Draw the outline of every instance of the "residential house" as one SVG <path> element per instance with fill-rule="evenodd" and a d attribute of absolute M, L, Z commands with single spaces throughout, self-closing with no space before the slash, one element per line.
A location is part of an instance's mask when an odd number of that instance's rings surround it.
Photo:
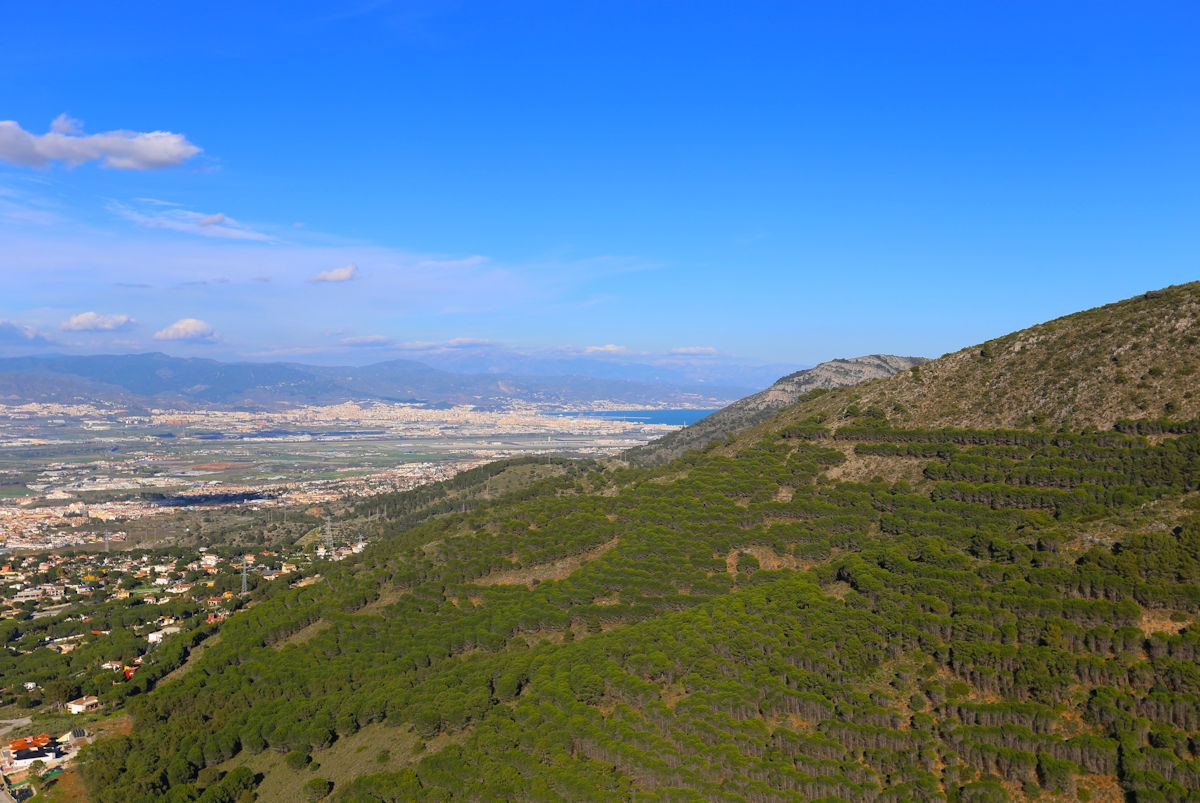
<path fill-rule="evenodd" d="M 68 702 L 67 705 L 68 712 L 72 714 L 81 714 L 90 711 L 99 709 L 102 705 L 96 696 L 86 696 Z"/>
<path fill-rule="evenodd" d="M 156 644 L 161 643 L 166 636 L 176 634 L 180 632 L 181 628 L 177 626 L 168 626 L 147 635 L 147 640 L 152 644 Z"/>

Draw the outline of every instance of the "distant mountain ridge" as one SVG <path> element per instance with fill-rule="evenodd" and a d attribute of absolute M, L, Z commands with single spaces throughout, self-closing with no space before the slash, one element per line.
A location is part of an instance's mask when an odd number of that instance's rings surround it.
<path fill-rule="evenodd" d="M 477 344 L 451 348 L 433 346 L 426 349 L 417 348 L 396 354 L 398 358 L 418 361 L 439 370 L 465 374 L 505 374 L 523 376 L 587 376 L 600 379 L 616 379 L 699 388 L 740 389 L 731 399 L 770 385 L 778 376 L 794 368 L 794 364 L 772 364 L 732 363 L 715 355 L 699 354 L 669 354 L 664 357 L 617 351 L 578 354 L 568 350 L 523 351 L 492 344 Z"/>
<path fill-rule="evenodd" d="M 737 395 L 736 389 L 686 387 L 672 384 L 576 376 L 545 377 L 504 374 L 462 374 L 442 371 L 414 361 L 397 360 L 360 367 L 330 367 L 285 363 L 226 363 L 208 359 L 178 358 L 159 353 L 128 355 L 26 357 L 0 359 L 0 403 L 58 402 L 63 403 L 101 402 L 132 406 L 223 407 L 267 408 L 291 404 L 323 404 L 371 400 L 495 408 L 517 401 L 553 406 L 603 401 L 634 406 L 718 407 Z"/>
<path fill-rule="evenodd" d="M 818 389 L 829 389 L 855 385 L 867 380 L 888 377 L 926 362 L 926 358 L 875 354 L 849 359 L 836 359 L 784 376 L 768 388 L 738 401 L 688 427 L 626 452 L 625 457 L 635 463 L 646 465 L 656 465 L 681 456 L 690 450 L 703 448 L 710 443 L 749 428 L 796 402 L 805 394 Z"/>

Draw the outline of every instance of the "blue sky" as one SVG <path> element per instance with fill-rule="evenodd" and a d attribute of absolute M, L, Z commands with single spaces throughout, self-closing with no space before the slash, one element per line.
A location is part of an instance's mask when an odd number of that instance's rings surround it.
<path fill-rule="evenodd" d="M 0 353 L 161 351 L 186 356 L 355 363 L 483 348 L 555 356 L 800 367 L 830 358 L 882 351 L 935 356 L 1056 316 L 1197 277 L 1200 252 L 1200 7 L 1184 2 L 662 2 L 658 1 L 326 2 L 155 4 L 10 3 L 0 35 Z"/>

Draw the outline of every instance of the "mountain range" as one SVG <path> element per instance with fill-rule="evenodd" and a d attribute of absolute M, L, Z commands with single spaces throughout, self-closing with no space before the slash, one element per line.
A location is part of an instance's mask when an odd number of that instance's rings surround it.
<path fill-rule="evenodd" d="M 501 373 L 457 373 L 436 369 L 417 361 L 396 360 L 359 367 L 315 366 L 290 363 L 227 363 L 206 359 L 173 357 L 158 353 L 129 355 L 29 357 L 0 359 L 0 400 L 9 403 L 44 402 L 101 402 L 138 406 L 273 408 L 281 405 L 318 404 L 371 400 L 496 408 L 517 401 L 548 406 L 570 406 L 603 401 L 619 405 L 690 408 L 715 408 L 745 393 L 747 388 L 692 383 L 685 385 L 607 377 L 520 375 Z"/>

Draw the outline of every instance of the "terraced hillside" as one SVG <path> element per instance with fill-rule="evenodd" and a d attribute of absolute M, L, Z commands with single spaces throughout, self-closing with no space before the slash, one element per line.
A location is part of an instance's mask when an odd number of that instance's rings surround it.
<path fill-rule="evenodd" d="M 85 778 L 95 801 L 285 799 L 330 793 L 334 800 L 488 799 L 533 800 L 1198 800 L 1200 785 L 1200 422 L 1161 419 L 1167 400 L 1149 400 L 1142 422 L 1077 430 L 1058 426 L 1075 414 L 1042 408 L 1052 426 L 1006 426 L 1007 410 L 990 419 L 977 409 L 997 402 L 949 380 L 978 358 L 967 355 L 923 365 L 912 375 L 816 397 L 743 434 L 733 443 L 653 468 L 567 467 L 530 488 L 410 526 L 388 512 L 396 503 L 361 511 L 388 534 L 355 562 L 323 566 L 318 582 L 275 592 L 229 622 L 184 675 L 128 702 L 135 730 L 90 747 Z M 1117 317 L 1089 313 L 996 341 L 989 364 L 1005 371 L 1058 365 L 1057 348 L 1079 343 L 1076 365 L 1087 366 L 1087 343 L 1129 310 L 1117 304 Z M 1192 286 L 1129 303 L 1150 332 L 1163 332 L 1196 290 Z M 1191 353 L 1144 340 L 1119 354 L 1184 371 Z M 900 398 L 915 380 L 956 395 L 898 409 L 871 401 Z M 970 412 L 953 425 L 918 426 L 918 413 L 956 406 Z M 1014 399 L 1060 383 L 1049 374 L 1013 387 Z M 981 389 L 999 386 L 994 375 L 970 368 Z M 887 477 L 863 474 L 871 464 L 889 469 Z"/>

